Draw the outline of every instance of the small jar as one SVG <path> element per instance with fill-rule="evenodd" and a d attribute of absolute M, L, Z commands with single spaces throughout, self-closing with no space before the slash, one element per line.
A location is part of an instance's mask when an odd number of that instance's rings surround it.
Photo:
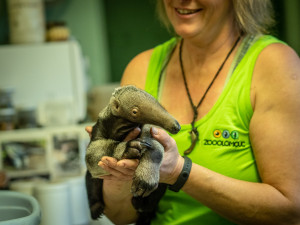
<path fill-rule="evenodd" d="M 50 42 L 61 41 L 65 41 L 69 39 L 70 33 L 70 32 L 65 22 L 50 22 L 47 24 L 46 39 L 46 40 Z"/>
<path fill-rule="evenodd" d="M 13 45 L 14 44 L 41 43 L 45 41 L 45 25 L 44 0 L 7 0 L 8 11 L 9 19 L 10 41 Z"/>
<path fill-rule="evenodd" d="M 4 131 L 11 130 L 15 129 L 16 117 L 16 113 L 14 108 L 3 108 L 1 109 L 0 110 L 0 130 Z"/>

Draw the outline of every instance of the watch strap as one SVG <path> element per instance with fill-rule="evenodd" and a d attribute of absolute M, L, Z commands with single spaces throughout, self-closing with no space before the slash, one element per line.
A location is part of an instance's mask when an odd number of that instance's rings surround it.
<path fill-rule="evenodd" d="M 184 164 L 181 172 L 177 179 L 177 180 L 173 185 L 169 185 L 168 188 L 173 191 L 175 192 L 179 192 L 179 190 L 183 187 L 187 180 L 189 176 L 191 170 L 192 164 L 192 162 L 190 158 L 186 156 L 183 156 L 184 160 Z"/>

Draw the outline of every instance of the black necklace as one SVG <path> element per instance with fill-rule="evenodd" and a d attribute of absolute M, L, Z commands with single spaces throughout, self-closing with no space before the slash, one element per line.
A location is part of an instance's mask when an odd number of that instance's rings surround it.
<path fill-rule="evenodd" d="M 240 39 L 240 37 L 238 37 L 238 38 L 231 49 L 228 53 L 226 57 L 209 85 L 204 94 L 197 105 L 194 105 L 189 90 L 187 83 L 183 65 L 182 58 L 182 51 L 183 39 L 181 40 L 179 50 L 179 57 L 181 70 L 184 81 L 184 83 L 189 100 L 190 103 L 193 110 L 194 115 L 193 119 L 191 123 L 192 127 L 192 129 L 190 132 L 192 142 L 190 147 L 186 150 L 184 151 L 184 155 L 187 155 L 191 153 L 195 146 L 195 145 L 199 138 L 199 134 L 197 130 L 194 125 L 196 120 L 198 116 L 198 109 L 216 79 L 226 62 L 229 57 L 237 45 Z"/>

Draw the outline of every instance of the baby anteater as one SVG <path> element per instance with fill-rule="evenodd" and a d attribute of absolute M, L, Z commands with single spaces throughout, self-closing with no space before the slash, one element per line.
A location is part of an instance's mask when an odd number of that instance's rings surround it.
<path fill-rule="evenodd" d="M 87 166 L 86 183 L 92 219 L 98 219 L 103 212 L 105 206 L 102 196 L 102 181 L 101 176 L 107 175 L 107 172 L 97 165 L 103 156 L 108 156 L 116 158 L 118 160 L 126 158 L 132 159 L 136 158 L 139 159 L 139 164 L 135 172 L 131 189 L 133 196 L 133 204 L 140 214 L 140 220 L 145 216 L 150 219 L 148 214 L 152 214 L 157 204 L 164 193 L 166 185 L 162 184 L 157 188 L 159 184 L 159 170 L 163 158 L 164 150 L 163 146 L 151 136 L 150 131 L 151 126 L 159 126 L 174 134 L 180 130 L 180 125 L 158 102 L 155 98 L 146 92 L 131 85 L 117 88 L 112 95 L 109 103 L 100 113 L 97 121 L 93 128 L 90 142 L 86 152 L 86 162 Z M 130 131 L 137 127 L 141 127 L 141 132 L 138 138 L 127 142 L 123 141 Z M 142 222 L 146 225 L 146 220 Z"/>

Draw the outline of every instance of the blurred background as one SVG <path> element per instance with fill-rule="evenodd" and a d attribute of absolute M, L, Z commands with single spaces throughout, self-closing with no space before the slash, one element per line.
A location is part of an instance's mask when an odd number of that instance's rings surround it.
<path fill-rule="evenodd" d="M 0 0 L 0 189 L 9 189 L 35 196 L 41 205 L 42 211 L 42 225 L 54 224 L 59 225 L 85 225 L 92 224 L 89 217 L 84 185 L 85 164 L 84 159 L 85 150 L 89 140 L 88 135 L 83 128 L 94 123 L 100 110 L 106 105 L 113 89 L 118 86 L 123 72 L 129 61 L 137 54 L 168 40 L 171 36 L 159 22 L 155 13 L 155 0 L 85 0 Z M 273 0 L 277 25 L 272 34 L 284 41 L 300 53 L 300 0 Z M 110 224 L 105 217 L 94 224 Z"/>

